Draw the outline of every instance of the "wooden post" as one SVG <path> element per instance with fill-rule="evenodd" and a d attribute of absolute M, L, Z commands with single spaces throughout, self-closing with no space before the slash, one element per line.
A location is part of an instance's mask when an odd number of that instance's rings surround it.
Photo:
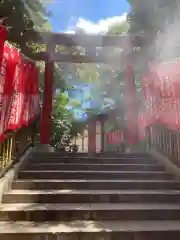
<path fill-rule="evenodd" d="M 88 124 L 88 153 L 95 153 L 96 151 L 96 120 L 92 118 L 92 120 L 91 118 Z"/>
<path fill-rule="evenodd" d="M 51 123 L 52 105 L 53 87 L 53 67 L 54 69 L 53 61 L 49 61 L 51 60 L 45 62 L 45 67 L 44 86 L 44 93 L 43 106 L 41 120 L 40 139 L 41 144 L 47 145 L 50 144 L 51 134 Z"/>

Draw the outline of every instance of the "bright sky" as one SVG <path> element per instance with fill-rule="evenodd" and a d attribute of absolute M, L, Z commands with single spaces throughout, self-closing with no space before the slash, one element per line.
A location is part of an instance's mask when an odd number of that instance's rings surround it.
<path fill-rule="evenodd" d="M 86 32 L 91 33 L 98 33 L 107 31 L 107 27 L 113 23 L 125 20 L 126 13 L 129 11 L 130 7 L 126 0 L 52 0 L 52 3 L 49 8 L 52 12 L 54 16 L 51 20 L 53 27 L 53 31 L 58 32 L 65 32 L 63 31 L 73 32 L 77 26 L 78 27 L 83 28 Z"/>

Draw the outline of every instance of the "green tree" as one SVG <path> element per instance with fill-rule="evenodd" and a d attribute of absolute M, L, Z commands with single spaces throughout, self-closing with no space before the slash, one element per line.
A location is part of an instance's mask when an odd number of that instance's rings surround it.
<path fill-rule="evenodd" d="M 7 28 L 7 40 L 20 49 L 22 53 L 23 53 L 27 56 L 31 56 L 31 52 L 39 52 L 45 49 L 45 45 L 36 44 L 36 40 L 40 37 L 38 34 L 39 31 L 52 31 L 52 27 L 47 18 L 52 15 L 47 11 L 47 5 L 51 2 L 46 0 L 46 5 L 40 0 L 18 0 L 14 1 L 10 0 L 0 1 L 0 17 L 5 19 L 3 23 Z M 44 70 L 44 63 L 41 62 L 37 64 L 40 70 L 40 76 L 39 80 L 40 84 L 40 90 L 43 94 Z M 56 78 L 59 78 L 59 73 L 57 67 L 55 69 L 55 74 Z"/>
<path fill-rule="evenodd" d="M 136 35 L 142 35 L 142 37 L 137 37 L 133 43 L 134 46 L 139 46 L 140 50 L 136 59 L 142 59 L 141 66 L 143 62 L 147 65 L 147 61 L 152 61 L 162 54 L 163 48 L 169 48 L 173 46 L 173 50 L 170 55 L 170 49 L 167 55 L 167 59 L 168 58 L 179 56 L 180 52 L 179 45 L 179 39 L 177 36 L 176 29 L 178 28 L 180 20 L 179 17 L 180 3 L 176 0 L 159 0 L 145 1 L 137 0 L 139 1 L 133 0 L 128 0 L 131 5 L 131 11 L 129 15 L 130 28 L 129 33 Z M 168 47 L 166 44 L 171 38 L 171 43 Z"/>
<path fill-rule="evenodd" d="M 18 0 L 14 1 L 10 0 L 6 0 L 4 1 L 0 1 L 0 16 L 7 19 L 4 20 L 4 25 L 8 27 L 7 39 L 11 42 L 16 44 L 22 51 L 24 53 L 27 55 L 33 51 L 30 45 L 31 42 L 36 42 L 37 37 L 39 37 L 36 30 L 50 30 L 51 26 L 46 18 L 50 16 L 50 14 L 47 10 L 46 6 L 44 6 L 43 1 L 37 0 Z"/>
<path fill-rule="evenodd" d="M 52 144 L 57 147 L 62 149 L 65 150 L 65 148 L 71 148 L 71 140 L 83 131 L 84 127 L 84 123 L 74 120 L 72 111 L 67 109 L 68 103 L 69 105 L 69 97 L 64 93 L 62 92 L 56 95 L 53 104 L 52 123 Z"/>
<path fill-rule="evenodd" d="M 108 30 L 107 35 L 120 35 L 127 34 L 128 31 L 130 26 L 128 21 L 124 21 L 122 22 L 118 22 L 111 25 L 110 25 Z"/>

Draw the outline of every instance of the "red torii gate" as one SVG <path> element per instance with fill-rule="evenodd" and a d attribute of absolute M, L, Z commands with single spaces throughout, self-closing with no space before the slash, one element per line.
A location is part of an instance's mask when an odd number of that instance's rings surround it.
<path fill-rule="evenodd" d="M 115 57 L 107 55 L 101 51 L 101 53 L 97 55 L 97 47 L 114 47 L 123 49 L 126 63 L 126 67 L 125 72 L 126 72 L 125 87 L 127 95 L 126 104 L 129 120 L 136 117 L 137 110 L 137 106 L 135 98 L 135 80 L 132 63 L 132 60 L 130 56 L 131 50 L 131 42 L 140 37 L 138 36 L 133 37 L 127 36 L 113 36 L 91 35 L 82 35 L 59 33 L 39 33 L 40 37 L 39 42 L 45 44 L 46 44 L 46 52 L 35 53 L 30 57 L 37 61 L 45 61 L 44 93 L 44 99 L 41 120 L 40 140 L 41 144 L 46 145 L 50 144 L 51 134 L 51 122 L 52 104 L 53 74 L 54 62 L 86 63 L 98 63 L 117 64 L 120 60 L 121 56 Z M 85 55 L 79 55 L 71 53 L 58 53 L 56 50 L 58 45 L 62 46 L 71 47 L 79 46 L 85 48 Z M 96 137 L 95 130 L 96 125 L 93 121 L 89 123 L 88 132 L 89 140 L 93 143 Z M 134 119 L 132 129 L 134 129 L 134 136 L 137 136 L 137 119 Z M 91 149 L 89 146 L 89 152 L 95 152 L 95 148 L 93 144 L 92 144 Z"/>

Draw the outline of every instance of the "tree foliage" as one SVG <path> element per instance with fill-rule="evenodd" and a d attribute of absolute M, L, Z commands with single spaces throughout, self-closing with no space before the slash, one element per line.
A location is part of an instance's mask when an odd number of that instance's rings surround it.
<path fill-rule="evenodd" d="M 47 10 L 47 6 L 50 2 L 46 1 L 46 5 L 40 0 L 0 0 L 0 17 L 5 19 L 3 23 L 7 28 L 7 40 L 13 44 L 20 49 L 22 53 L 23 53 L 27 56 L 31 56 L 31 52 L 39 52 L 45 50 L 45 45 L 38 44 L 36 41 L 39 37 L 38 32 L 47 31 L 52 31 L 52 27 L 47 18 L 52 15 Z M 40 78 L 39 78 L 41 97 L 43 93 L 44 73 L 44 63 L 42 62 L 37 63 L 40 71 Z M 56 64 L 55 69 L 55 85 L 60 82 L 59 86 L 64 84 L 64 81 L 59 81 L 60 75 L 60 71 Z"/>
<path fill-rule="evenodd" d="M 160 32 L 164 31 L 169 24 L 173 24 L 176 19 L 177 19 L 177 15 L 179 14 L 179 8 L 180 6 L 179 1 L 175 0 L 159 0 L 145 1 L 141 0 L 135 1 L 137 0 L 133 0 L 129 1 L 132 7 L 132 10 L 129 16 L 129 18 L 131 21 L 131 32 L 137 33 L 139 32 L 150 33 L 150 36 L 160 31 Z"/>
<path fill-rule="evenodd" d="M 38 35 L 36 31 L 40 29 L 43 30 L 51 30 L 51 26 L 46 18 L 51 15 L 47 10 L 47 8 L 43 5 L 43 1 L 37 0 L 15 0 L 17 1 L 9 0 L 0 0 L 0 16 L 7 19 L 4 20 L 4 25 L 8 27 L 7 39 L 11 42 L 15 43 L 27 56 L 32 50 L 30 46 L 31 41 L 36 42 Z"/>
<path fill-rule="evenodd" d="M 110 25 L 108 30 L 107 35 L 122 35 L 127 33 L 129 29 L 130 26 L 128 22 L 126 21 L 122 21 L 124 22 L 118 22 L 111 25 Z"/>
<path fill-rule="evenodd" d="M 72 142 L 73 137 L 75 137 L 83 131 L 84 127 L 84 123 L 76 121 L 73 117 L 73 112 L 67 109 L 68 104 L 70 99 L 69 98 L 65 93 L 61 92 L 55 96 L 53 104 L 52 123 L 52 145 L 59 148 L 63 149 L 63 151 L 67 150 L 71 151 L 74 147 L 71 142 Z"/>
<path fill-rule="evenodd" d="M 175 0 L 153 0 L 149 1 L 137 0 L 129 0 L 132 7 L 129 16 L 130 28 L 129 33 L 137 35 L 143 35 L 140 42 L 141 52 L 139 52 L 139 58 L 143 58 L 143 62 L 146 55 L 146 62 L 150 61 L 157 57 L 157 55 L 161 54 L 163 48 L 168 48 L 165 44 L 171 37 L 171 45 L 175 45 L 176 50 L 173 51 L 174 56 L 175 55 L 180 53 L 179 48 L 179 44 L 176 43 L 176 36 L 177 38 L 176 30 L 179 25 L 180 21 L 179 15 L 180 5 L 179 1 Z M 137 45 L 136 41 L 134 44 Z"/>

